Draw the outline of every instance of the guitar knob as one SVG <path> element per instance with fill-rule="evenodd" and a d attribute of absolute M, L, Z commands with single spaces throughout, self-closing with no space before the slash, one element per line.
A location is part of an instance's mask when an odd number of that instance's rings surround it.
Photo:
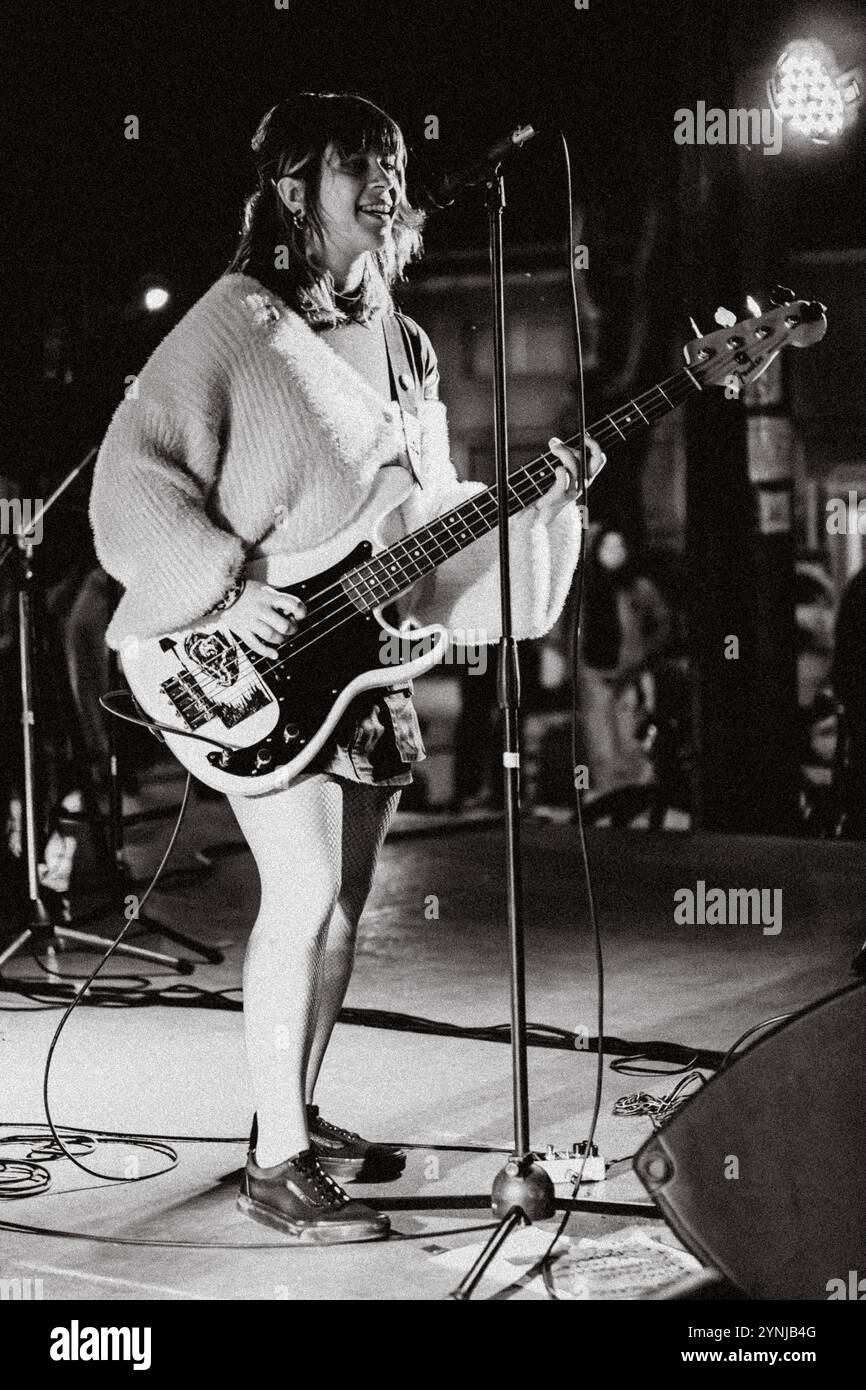
<path fill-rule="evenodd" d="M 260 768 L 268 766 L 272 760 L 272 753 L 270 749 L 266 747 L 262 747 L 256 752 L 255 763 L 256 768 Z"/>
<path fill-rule="evenodd" d="M 769 295 L 770 302 L 774 305 L 778 307 L 789 304 L 794 301 L 796 297 L 793 290 L 783 286 L 777 285 L 770 290 Z"/>
<path fill-rule="evenodd" d="M 300 735 L 300 726 L 294 723 L 291 723 L 286 725 L 283 731 L 283 740 L 287 745 L 295 741 Z"/>

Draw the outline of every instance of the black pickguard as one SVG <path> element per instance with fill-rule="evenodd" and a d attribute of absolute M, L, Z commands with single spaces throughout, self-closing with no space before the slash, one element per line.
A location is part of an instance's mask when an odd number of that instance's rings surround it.
<path fill-rule="evenodd" d="M 279 720 L 270 735 L 261 742 L 236 752 L 211 752 L 207 758 L 219 770 L 245 778 L 267 775 L 298 756 L 319 731 L 340 692 L 359 675 L 380 665 L 383 629 L 374 615 L 351 610 L 348 598 L 338 592 L 341 622 L 327 625 L 333 629 L 311 642 L 312 632 L 304 630 L 317 624 L 314 615 L 302 621 L 295 636 L 271 659 L 260 656 L 238 642 L 279 704 Z M 339 563 L 308 580 L 287 585 L 281 590 L 299 597 L 309 609 L 319 593 L 373 554 L 370 542 L 363 542 Z M 346 619 L 343 610 L 352 612 Z"/>

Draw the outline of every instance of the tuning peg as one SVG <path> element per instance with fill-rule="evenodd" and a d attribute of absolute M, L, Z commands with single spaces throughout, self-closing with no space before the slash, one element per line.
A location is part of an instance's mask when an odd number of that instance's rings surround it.
<path fill-rule="evenodd" d="M 692 330 L 696 337 L 697 338 L 701 338 L 705 335 L 703 333 L 692 316 L 689 316 L 689 322 Z"/>
<path fill-rule="evenodd" d="M 796 297 L 794 293 L 791 289 L 780 285 L 776 285 L 769 291 L 769 299 L 772 304 L 778 307 L 786 305 L 794 301 Z"/>
<path fill-rule="evenodd" d="M 736 314 L 720 305 L 715 312 L 714 317 L 715 322 L 720 326 L 724 328 L 733 327 L 737 321 Z"/>

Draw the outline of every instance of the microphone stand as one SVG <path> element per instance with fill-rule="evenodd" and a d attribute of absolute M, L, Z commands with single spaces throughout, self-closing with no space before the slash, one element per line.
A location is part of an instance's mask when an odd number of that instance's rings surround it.
<path fill-rule="evenodd" d="M 450 1297 L 457 1300 L 467 1300 L 501 1245 L 515 1227 L 547 1219 L 555 1214 L 555 1191 L 551 1178 L 530 1149 L 525 982 L 525 950 L 522 884 L 519 776 L 520 764 L 519 735 L 520 678 L 518 653 L 512 625 L 508 496 L 508 443 L 502 215 L 505 205 L 504 178 L 498 163 L 486 178 L 492 297 L 494 313 L 494 435 L 499 523 L 501 634 L 498 650 L 498 704 L 503 713 L 503 769 L 505 802 L 507 915 L 511 974 L 511 1028 L 514 1124 L 514 1151 L 493 1182 L 492 1209 L 502 1219 L 479 1256 Z"/>
<path fill-rule="evenodd" d="M 68 943 L 106 951 L 112 944 L 111 940 L 75 929 L 74 922 L 54 909 L 52 894 L 48 904 L 42 892 L 38 872 L 40 848 L 37 826 L 38 802 L 36 767 L 37 716 L 34 687 L 35 623 L 39 608 L 34 556 L 38 527 L 52 506 L 95 457 L 97 450 L 95 446 L 65 478 L 29 521 L 26 529 L 21 529 L 0 553 L 0 568 L 13 555 L 18 554 L 18 643 L 19 647 L 23 768 L 23 815 L 29 913 L 26 927 L 0 953 L 0 969 L 32 941 L 39 948 Z M 183 975 L 193 973 L 194 962 L 122 942 L 117 948 L 118 953 L 168 967 Z M 151 926 L 197 950 L 208 960 L 219 954 L 149 919 Z M 64 811 L 64 820 L 87 821 L 87 812 Z M 77 921 L 85 923 L 104 914 L 105 908 L 85 913 Z M 116 845 L 119 833 L 116 822 L 112 827 L 112 845 Z M 118 815 L 115 792 L 113 814 Z M 115 859 L 114 872 L 119 875 L 119 867 Z"/>
<path fill-rule="evenodd" d="M 18 581 L 18 625 L 22 719 L 24 842 L 26 860 L 29 913 L 26 926 L 0 954 L 0 969 L 31 942 L 39 949 L 66 943 L 106 950 L 113 944 L 110 940 L 76 930 L 59 914 L 48 906 L 41 890 L 38 872 L 40 849 L 37 823 L 36 752 L 36 712 L 34 694 L 34 597 L 36 580 L 33 563 L 34 539 L 32 528 L 16 538 L 20 553 Z M 121 942 L 117 949 L 119 953 L 138 959 L 169 966 L 182 974 L 191 973 L 193 964 Z"/>

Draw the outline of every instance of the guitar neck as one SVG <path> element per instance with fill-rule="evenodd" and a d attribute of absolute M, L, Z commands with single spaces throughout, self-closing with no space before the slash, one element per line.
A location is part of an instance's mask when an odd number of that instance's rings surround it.
<path fill-rule="evenodd" d="M 421 578 L 499 525 L 499 487 L 494 484 L 344 575 L 341 586 L 357 608 L 371 609 L 403 594 Z M 587 431 L 605 450 L 649 428 L 702 388 L 696 376 L 687 367 L 589 426 Z M 516 515 L 542 496 L 550 489 L 559 460 L 555 455 L 545 453 L 508 476 L 508 515 Z M 575 443 L 577 437 L 565 442 Z"/>

